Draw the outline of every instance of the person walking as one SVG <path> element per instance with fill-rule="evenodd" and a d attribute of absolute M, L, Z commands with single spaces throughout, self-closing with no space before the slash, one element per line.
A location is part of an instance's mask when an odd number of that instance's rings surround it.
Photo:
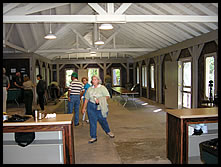
<path fill-rule="evenodd" d="M 33 97 L 33 93 L 32 89 L 34 86 L 33 82 L 32 82 L 27 75 L 26 77 L 25 75 L 23 84 L 24 92 L 24 100 L 26 111 L 26 115 L 32 115 L 32 107 Z"/>
<path fill-rule="evenodd" d="M 74 108 L 74 125 L 77 126 L 79 125 L 79 113 L 80 101 L 80 97 L 81 99 L 80 95 L 83 90 L 84 85 L 78 80 L 78 74 L 75 72 L 73 72 L 71 76 L 72 77 L 72 81 L 69 87 L 68 92 L 68 114 L 71 114 L 73 111 L 73 106 Z"/>
<path fill-rule="evenodd" d="M 82 99 L 83 97 L 83 104 L 85 100 L 85 95 L 89 87 L 91 86 L 88 82 L 88 78 L 86 77 L 82 77 L 82 80 L 81 80 L 84 85 L 84 89 L 82 93 L 83 94 Z M 83 118 L 83 122 L 85 119 L 86 113 L 84 113 Z M 89 123 L 89 120 L 86 120 L 87 123 Z"/>
<path fill-rule="evenodd" d="M 41 110 L 44 111 L 44 99 L 45 97 L 44 96 L 46 88 L 46 85 L 44 80 L 42 80 L 42 76 L 41 75 L 37 75 L 37 80 L 39 80 L 38 85 L 37 83 L 36 90 L 38 95 L 38 99 Z"/>
<path fill-rule="evenodd" d="M 57 103 L 57 98 L 60 97 L 60 88 L 58 82 L 54 81 L 52 81 L 49 85 L 50 95 L 52 99 L 52 101 L 54 101 L 55 106 Z"/>
<path fill-rule="evenodd" d="M 110 75 L 108 74 L 110 73 L 107 73 L 104 80 L 105 81 L 105 85 L 110 95 L 110 98 L 112 98 L 112 79 Z"/>
<path fill-rule="evenodd" d="M 81 111 L 83 115 L 86 111 L 86 107 L 87 105 L 87 109 L 90 126 L 90 133 L 91 139 L 87 142 L 89 143 L 93 143 L 97 141 L 97 120 L 105 132 L 110 138 L 114 138 L 115 137 L 113 133 L 111 132 L 106 118 L 108 113 L 107 100 L 110 96 L 108 91 L 105 86 L 101 85 L 101 80 L 98 76 L 94 75 L 93 77 L 92 75 L 92 82 L 93 86 L 88 89 L 85 96 L 85 100 Z"/>
<path fill-rule="evenodd" d="M 7 104 L 7 95 L 8 93 L 7 92 L 10 86 L 10 84 L 8 76 L 6 76 L 6 70 L 7 69 L 3 68 L 3 112 L 7 113 L 6 112 Z"/>

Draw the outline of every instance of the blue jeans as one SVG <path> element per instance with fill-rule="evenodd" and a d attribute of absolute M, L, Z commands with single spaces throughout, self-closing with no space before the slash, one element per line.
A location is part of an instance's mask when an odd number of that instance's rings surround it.
<path fill-rule="evenodd" d="M 101 126 L 106 133 L 109 133 L 110 131 L 110 130 L 107 120 L 102 115 L 101 110 L 97 110 L 97 105 L 89 101 L 88 100 L 87 109 L 88 115 L 90 126 L 90 134 L 91 138 L 97 138 L 97 120 Z"/>
<path fill-rule="evenodd" d="M 68 101 L 68 114 L 71 114 L 73 112 L 73 108 L 74 106 L 74 111 L 75 115 L 74 119 L 74 123 L 76 126 L 79 122 L 79 114 L 80 100 L 80 95 L 70 95 L 70 101 Z"/>

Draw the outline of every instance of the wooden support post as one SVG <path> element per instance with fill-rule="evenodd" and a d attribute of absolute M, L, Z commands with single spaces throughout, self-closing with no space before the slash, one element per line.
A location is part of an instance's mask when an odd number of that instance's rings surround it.
<path fill-rule="evenodd" d="M 127 61 L 127 66 L 126 70 L 127 76 L 127 83 L 129 83 L 129 63 Z"/>
<path fill-rule="evenodd" d="M 42 62 L 39 60 L 38 59 L 40 67 L 40 71 L 39 71 L 42 76 L 42 72 L 43 62 Z"/>
<path fill-rule="evenodd" d="M 160 55 L 159 58 L 158 73 L 158 77 L 159 75 L 158 80 L 158 102 L 161 103 L 162 103 L 162 66 L 163 60 L 165 55 Z"/>
<path fill-rule="evenodd" d="M 136 84 L 136 62 L 134 62 L 133 65 L 133 84 Z"/>
<path fill-rule="evenodd" d="M 147 98 L 149 98 L 149 84 L 150 82 L 149 77 L 150 79 L 149 74 L 149 65 L 150 59 L 145 59 L 145 63 L 147 68 L 147 72 L 146 75 L 147 73 L 146 79 L 147 77 L 147 90 L 146 88 L 147 93 L 146 91 Z"/>
<path fill-rule="evenodd" d="M 36 74 L 37 76 L 36 71 L 36 60 L 34 56 L 31 56 L 30 59 L 30 78 L 34 85 L 37 85 L 36 80 Z M 33 89 L 33 105 L 36 106 L 37 104 L 37 96 L 36 89 Z"/>
<path fill-rule="evenodd" d="M 56 64 L 56 71 L 57 77 L 57 81 L 60 85 L 59 72 L 59 64 Z"/>
<path fill-rule="evenodd" d="M 106 63 L 104 63 L 103 70 L 104 79 L 106 76 L 106 71 L 107 67 L 106 69 Z"/>
<path fill-rule="evenodd" d="M 141 82 L 142 80 L 141 79 L 142 75 L 141 77 L 141 72 L 142 68 L 141 70 L 142 62 L 143 61 L 139 61 L 138 63 L 139 67 L 139 78 L 140 92 L 140 96 L 142 96 L 142 86 Z"/>
<path fill-rule="evenodd" d="M 191 108 L 197 108 L 198 106 L 198 61 L 203 48 L 204 44 L 202 44 L 198 46 L 198 45 L 193 46 L 192 51 L 192 53 L 189 48 L 190 53 L 192 56 L 193 57 L 192 62 L 192 74 L 193 72 L 192 77 L 195 79 L 192 79 L 192 103 Z"/>

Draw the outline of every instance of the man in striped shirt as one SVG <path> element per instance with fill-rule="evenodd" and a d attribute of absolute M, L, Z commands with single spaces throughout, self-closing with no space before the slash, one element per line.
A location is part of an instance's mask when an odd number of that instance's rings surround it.
<path fill-rule="evenodd" d="M 72 77 L 72 81 L 69 87 L 68 92 L 68 114 L 71 114 L 73 111 L 73 106 L 74 108 L 75 117 L 74 120 L 74 125 L 77 126 L 79 125 L 79 113 L 80 99 L 80 95 L 82 90 L 83 92 L 83 87 L 84 87 L 83 83 L 81 83 L 78 79 L 78 74 L 75 72 L 73 72 L 71 76 Z"/>

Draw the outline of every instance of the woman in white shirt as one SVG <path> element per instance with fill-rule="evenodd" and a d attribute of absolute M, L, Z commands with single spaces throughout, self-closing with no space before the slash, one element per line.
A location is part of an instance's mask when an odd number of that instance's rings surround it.
<path fill-rule="evenodd" d="M 106 117 L 107 117 L 107 105 L 105 109 L 105 106 L 102 108 L 101 104 L 101 101 L 104 101 L 110 97 L 109 93 L 105 86 L 101 85 L 101 81 L 99 77 L 94 75 L 93 77 L 92 75 L 92 82 L 93 86 L 89 88 L 88 89 L 85 96 L 85 101 L 82 108 L 82 113 L 83 115 L 86 110 L 86 105 L 87 107 L 87 109 L 90 126 L 90 134 L 91 138 L 88 143 L 93 143 L 97 141 L 97 121 L 98 121 L 105 132 L 109 137 L 113 138 L 115 136 L 114 135 L 110 130 Z M 102 112 L 103 108 L 105 113 Z M 104 105 L 105 105 L 105 103 L 102 102 L 103 104 Z M 105 100 L 102 99 L 105 98 Z"/>

